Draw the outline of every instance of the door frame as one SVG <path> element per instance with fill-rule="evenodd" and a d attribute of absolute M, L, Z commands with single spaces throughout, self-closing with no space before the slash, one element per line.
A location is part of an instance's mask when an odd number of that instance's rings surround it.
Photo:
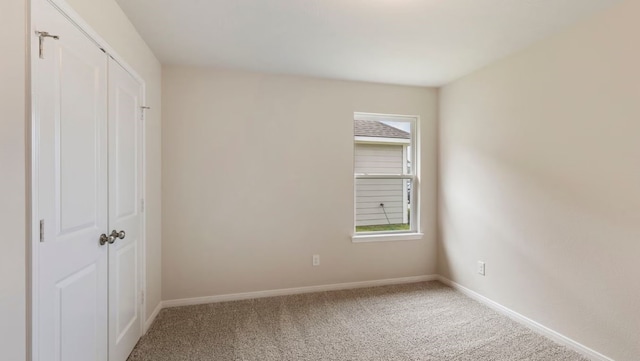
<path fill-rule="evenodd" d="M 38 137 L 36 124 L 38 100 L 34 92 L 37 76 L 35 71 L 38 59 L 38 37 L 34 35 L 37 30 L 46 31 L 48 29 L 37 29 L 34 21 L 35 15 L 43 4 L 49 3 L 79 29 L 103 51 L 126 70 L 141 86 L 142 106 L 146 101 L 146 83 L 142 77 L 64 0 L 30 0 L 28 6 L 28 24 L 27 85 L 29 93 L 27 108 L 27 168 L 27 217 L 29 222 L 27 232 L 27 341 L 27 360 L 39 361 L 38 338 L 38 276 L 39 266 L 38 262 L 39 236 L 38 201 L 39 197 L 38 190 L 38 153 Z M 140 323 L 143 336 L 146 332 L 147 309 L 146 260 L 146 203 L 147 198 L 146 187 L 146 113 L 141 109 L 142 116 L 140 125 L 141 137 L 141 172 L 140 187 L 145 206 L 142 212 L 140 224 L 139 281 L 140 289 L 145 297 L 140 307 L 141 312 Z"/>

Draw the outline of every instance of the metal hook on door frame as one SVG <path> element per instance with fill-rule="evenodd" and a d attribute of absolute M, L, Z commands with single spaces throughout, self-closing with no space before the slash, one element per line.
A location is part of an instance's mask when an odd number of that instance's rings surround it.
<path fill-rule="evenodd" d="M 37 31 L 35 32 L 39 39 L 39 55 L 40 59 L 44 59 L 43 47 L 44 39 L 45 38 L 51 38 L 55 40 L 59 40 L 61 38 L 60 37 L 56 35 L 52 35 L 47 32 L 43 31 Z"/>

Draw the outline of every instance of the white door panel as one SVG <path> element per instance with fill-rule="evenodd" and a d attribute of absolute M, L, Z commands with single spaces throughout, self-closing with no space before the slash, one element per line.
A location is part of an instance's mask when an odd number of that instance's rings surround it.
<path fill-rule="evenodd" d="M 103 75 L 104 68 L 97 67 L 72 48 L 65 47 L 61 41 L 55 54 L 59 63 L 59 77 L 66 80 L 59 83 L 60 116 L 57 120 L 56 129 L 56 168 L 58 172 L 56 179 L 59 183 L 55 190 L 59 228 L 60 236 L 89 228 L 97 228 L 97 214 L 104 215 L 104 210 L 98 207 L 104 207 L 104 199 L 99 199 L 101 187 L 104 187 L 105 179 L 98 179 L 101 174 L 97 174 L 96 167 L 105 148 L 101 136 L 104 132 L 103 127 L 104 104 L 103 91 L 94 87 L 102 82 L 98 79 Z M 98 55 L 104 63 L 104 55 L 97 52 Z M 82 102 L 76 97 L 82 93 Z"/>
<path fill-rule="evenodd" d="M 141 293 L 141 211 L 143 125 L 141 118 L 142 85 L 107 55 L 90 39 L 46 0 L 34 0 L 34 25 L 38 31 L 45 31 L 59 38 L 43 38 L 42 56 L 34 61 L 34 176 L 37 181 L 36 221 L 43 220 L 43 241 L 37 244 L 37 287 L 35 295 L 36 330 L 34 360 L 45 361 L 125 361 L 142 334 Z M 110 230 L 125 231 L 113 244 L 100 244 L 100 236 Z"/>
<path fill-rule="evenodd" d="M 93 360 L 99 357 L 96 352 L 100 347 L 94 333 L 86 330 L 95 330 L 99 327 L 98 318 L 101 317 L 97 311 L 96 307 L 88 307 L 76 308 L 79 303 L 87 305 L 97 305 L 101 303 L 97 298 L 100 294 L 97 289 L 97 284 L 100 280 L 98 274 L 99 270 L 94 263 L 82 269 L 59 282 L 56 286 L 56 296 L 54 304 L 56 312 L 54 318 L 60 332 L 56 333 L 56 343 L 61 348 L 55 353 L 60 355 L 59 360 Z"/>
<path fill-rule="evenodd" d="M 142 334 L 141 324 L 140 269 L 139 259 L 141 228 L 141 207 L 142 131 L 141 106 L 142 86 L 116 62 L 110 59 L 109 64 L 109 146 L 110 150 L 109 167 L 109 219 L 110 229 L 125 232 L 125 236 L 109 246 L 109 356 L 110 361 L 125 361 Z"/>
<path fill-rule="evenodd" d="M 108 248 L 99 244 L 100 235 L 107 230 L 107 60 L 106 55 L 87 37 L 46 1 L 40 1 L 34 19 L 34 24 L 38 30 L 57 35 L 59 39 L 45 38 L 43 44 L 43 59 L 37 58 L 34 69 L 36 82 L 34 92 L 35 121 L 34 126 L 38 141 L 36 147 L 38 190 L 38 218 L 44 221 L 44 241 L 38 244 L 38 282 L 36 312 L 38 317 L 37 354 L 40 361 L 107 361 L 107 262 Z"/>

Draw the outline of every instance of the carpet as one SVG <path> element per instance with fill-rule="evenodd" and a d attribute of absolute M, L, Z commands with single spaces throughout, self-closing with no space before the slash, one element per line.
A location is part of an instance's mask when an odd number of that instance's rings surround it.
<path fill-rule="evenodd" d="M 163 309 L 147 334 L 138 343 L 127 361 L 241 361 L 356 361 L 373 360 L 396 361 L 467 360 L 510 360 L 587 361 L 587 359 L 452 289 L 438 282 L 420 283 L 267 298 Z"/>

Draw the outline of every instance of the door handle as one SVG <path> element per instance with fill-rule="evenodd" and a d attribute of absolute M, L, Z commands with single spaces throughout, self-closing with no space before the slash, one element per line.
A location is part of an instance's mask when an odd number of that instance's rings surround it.
<path fill-rule="evenodd" d="M 126 235 L 125 231 L 121 230 L 122 231 L 118 232 L 115 230 L 113 230 L 110 235 L 102 234 L 99 239 L 99 244 L 102 246 L 108 243 L 111 244 L 116 243 L 114 242 L 118 239 L 124 239 Z"/>
<path fill-rule="evenodd" d="M 126 236 L 126 234 L 124 230 L 119 231 L 113 230 L 112 231 L 110 235 L 110 236 L 114 238 L 114 242 L 115 242 L 116 239 L 124 239 Z M 113 243 L 113 242 L 109 242 L 112 243 Z"/>
<path fill-rule="evenodd" d="M 115 242 L 116 238 L 111 235 L 107 236 L 106 234 L 102 234 L 99 239 L 99 244 L 102 246 L 108 243 L 111 244 L 112 244 Z"/>

